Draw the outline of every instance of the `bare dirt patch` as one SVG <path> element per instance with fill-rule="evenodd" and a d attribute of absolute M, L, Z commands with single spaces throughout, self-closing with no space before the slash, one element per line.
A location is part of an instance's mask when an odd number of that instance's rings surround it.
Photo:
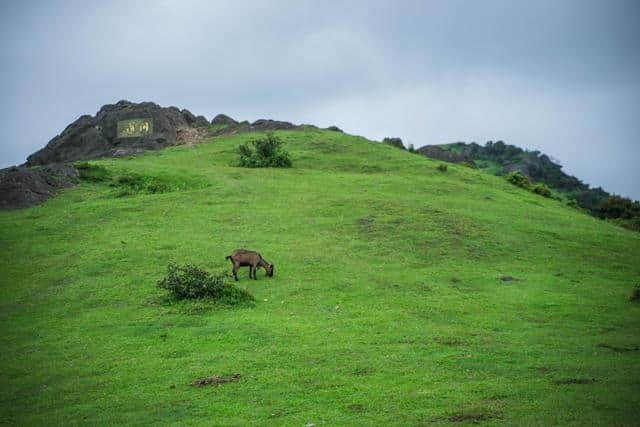
<path fill-rule="evenodd" d="M 190 384 L 197 387 L 212 385 L 218 386 L 217 385 L 233 382 L 237 382 L 240 378 L 240 374 L 236 373 L 229 376 L 213 376 L 195 380 Z"/>
<path fill-rule="evenodd" d="M 451 422 L 464 422 L 468 421 L 470 422 L 477 423 L 488 420 L 495 417 L 484 414 L 455 414 L 448 417 L 447 416 L 447 420 Z"/>
<path fill-rule="evenodd" d="M 353 371 L 353 375 L 360 376 L 364 376 L 372 374 L 374 371 L 375 370 L 369 367 L 361 367 L 363 368 L 358 368 Z"/>
<path fill-rule="evenodd" d="M 594 378 L 570 378 L 568 379 L 558 380 L 554 381 L 554 384 L 558 385 L 575 384 L 592 384 L 598 381 Z"/>
<path fill-rule="evenodd" d="M 468 423 L 479 424 L 484 421 L 488 421 L 492 419 L 502 419 L 501 415 L 493 413 L 471 412 L 462 412 L 460 413 L 456 413 L 448 416 L 431 418 L 429 421 L 433 423 L 438 423 L 443 421 L 456 422 L 466 422 Z"/>
<path fill-rule="evenodd" d="M 435 341 L 439 344 L 447 346 L 461 346 L 466 344 L 466 343 L 462 341 L 455 338 L 439 337 L 437 337 L 433 340 Z"/>
<path fill-rule="evenodd" d="M 364 405 L 360 404 L 351 404 L 347 406 L 349 410 L 355 413 L 359 413 L 364 411 Z"/>
<path fill-rule="evenodd" d="M 375 219 L 375 217 L 371 215 L 366 215 L 368 216 L 362 217 L 357 219 L 357 224 L 363 226 L 369 226 L 373 224 Z"/>
<path fill-rule="evenodd" d="M 639 351 L 640 347 L 619 347 L 603 343 L 602 343 L 597 346 L 599 347 L 606 348 L 611 350 L 615 352 L 628 352 Z"/>

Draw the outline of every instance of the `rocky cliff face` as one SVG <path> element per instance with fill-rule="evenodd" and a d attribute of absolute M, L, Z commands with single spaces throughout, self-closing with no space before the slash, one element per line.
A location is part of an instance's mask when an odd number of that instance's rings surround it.
<path fill-rule="evenodd" d="M 103 106 L 95 116 L 84 115 L 70 125 L 59 135 L 55 137 L 43 148 L 28 157 L 26 166 L 32 166 L 92 159 L 100 157 L 128 155 L 144 151 L 162 148 L 180 143 L 179 136 L 186 130 L 208 126 L 209 122 L 202 116 L 196 116 L 187 110 L 180 110 L 175 107 L 161 107 L 153 102 L 134 103 L 127 101 L 120 102 Z"/>

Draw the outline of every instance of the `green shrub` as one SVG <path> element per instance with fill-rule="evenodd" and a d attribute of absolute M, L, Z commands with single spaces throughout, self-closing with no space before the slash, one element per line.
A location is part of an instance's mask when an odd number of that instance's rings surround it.
<path fill-rule="evenodd" d="M 630 219 L 616 218 L 605 218 L 607 221 L 628 229 L 636 231 L 640 231 L 640 217 L 635 217 Z"/>
<path fill-rule="evenodd" d="M 279 138 L 269 132 L 264 138 L 251 141 L 251 145 L 241 144 L 238 148 L 239 161 L 238 165 L 242 167 L 256 168 L 259 167 L 291 167 L 292 163 L 290 159 L 289 153 L 282 148 L 284 143 Z"/>
<path fill-rule="evenodd" d="M 114 179 L 114 185 L 118 186 L 127 187 L 137 190 L 141 190 L 146 187 L 145 177 L 139 174 L 131 172 L 126 173 L 126 174 L 118 176 Z"/>
<path fill-rule="evenodd" d="M 613 195 L 601 200 L 596 207 L 596 213 L 603 218 L 613 218 L 632 219 L 635 217 L 640 217 L 640 202 L 632 200 L 628 198 L 616 195 Z"/>
<path fill-rule="evenodd" d="M 143 175 L 132 172 L 129 172 L 115 177 L 112 181 L 111 186 L 117 188 L 116 196 L 119 197 L 141 193 L 145 193 L 154 194 L 168 192 L 172 190 L 171 184 L 169 178 L 161 176 L 151 176 Z"/>
<path fill-rule="evenodd" d="M 580 206 L 576 200 L 572 198 L 571 198 L 566 201 L 567 206 L 577 209 L 580 209 Z"/>
<path fill-rule="evenodd" d="M 88 163 L 89 162 L 77 162 L 72 165 L 78 170 L 80 180 L 90 182 L 105 182 L 111 180 L 111 174 L 109 170 L 102 166 Z"/>
<path fill-rule="evenodd" d="M 152 181 L 147 184 L 146 189 L 147 192 L 153 194 L 159 193 L 163 193 L 171 191 L 170 185 L 168 183 L 164 182 L 160 179 L 153 179 Z"/>
<path fill-rule="evenodd" d="M 552 195 L 551 190 L 543 183 L 537 183 L 533 186 L 532 191 L 535 193 L 541 195 L 545 197 L 551 197 Z"/>
<path fill-rule="evenodd" d="M 630 297 L 630 301 L 636 302 L 640 302 L 640 284 L 637 284 L 633 290 L 631 295 Z"/>
<path fill-rule="evenodd" d="M 526 189 L 530 189 L 531 185 L 529 180 L 522 172 L 518 171 L 514 171 L 505 175 L 505 179 L 514 185 Z"/>
<path fill-rule="evenodd" d="M 387 137 L 383 139 L 382 143 L 385 144 L 401 149 L 406 150 L 406 149 L 401 139 L 402 138 L 392 137 Z"/>
<path fill-rule="evenodd" d="M 448 168 L 448 165 L 443 163 L 444 164 L 439 164 L 437 168 L 440 172 L 446 172 Z"/>
<path fill-rule="evenodd" d="M 146 182 L 144 176 L 131 172 L 130 172 L 123 175 L 117 176 L 115 177 L 110 185 L 118 190 L 116 192 L 116 197 L 122 197 L 136 194 L 140 192 L 143 192 L 146 187 Z"/>
<path fill-rule="evenodd" d="M 414 144 L 409 144 L 408 151 L 411 153 L 416 153 L 416 148 L 415 150 Z"/>
<path fill-rule="evenodd" d="M 227 277 L 226 273 L 210 274 L 194 265 L 188 264 L 180 266 L 174 263 L 170 263 L 167 269 L 167 273 L 165 277 L 157 282 L 157 287 L 168 290 L 176 299 L 193 299 L 208 298 L 225 304 L 234 305 L 244 302 L 253 301 L 254 297 L 247 291 L 227 282 Z"/>

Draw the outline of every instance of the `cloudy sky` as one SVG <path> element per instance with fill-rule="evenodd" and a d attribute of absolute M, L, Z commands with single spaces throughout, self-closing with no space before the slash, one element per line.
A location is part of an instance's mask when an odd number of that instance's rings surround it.
<path fill-rule="evenodd" d="M 0 2 L 0 125 L 5 135 L 0 141 L 0 167 L 21 163 L 82 114 L 94 114 L 104 104 L 124 99 L 179 106 L 210 118 L 221 111 L 237 119 L 271 118 L 323 126 L 336 125 L 348 132 L 376 139 L 394 135 L 417 146 L 450 142 L 500 140 L 526 148 L 540 150 L 560 160 L 565 170 L 588 184 L 640 200 L 640 47 L 640 2 L 636 0 L 436 1 L 161 1 L 8 1 Z"/>

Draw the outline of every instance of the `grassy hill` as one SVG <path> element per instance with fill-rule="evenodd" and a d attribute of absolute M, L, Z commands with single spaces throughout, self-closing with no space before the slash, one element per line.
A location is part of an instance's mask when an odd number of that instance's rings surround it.
<path fill-rule="evenodd" d="M 628 301 L 632 288 L 640 279 L 640 234 L 604 222 L 518 188 L 495 176 L 452 164 L 445 173 L 437 171 L 438 162 L 362 138 L 313 128 L 278 132 L 295 162 L 292 169 L 243 169 L 230 166 L 237 146 L 256 134 L 220 136 L 194 147 L 176 147 L 131 158 L 94 161 L 118 176 L 136 173 L 162 190 L 154 194 L 86 182 L 35 208 L 0 213 L 0 423 L 25 425 L 130 424 L 233 425 L 410 425 L 482 422 L 487 425 L 634 425 L 640 416 L 640 304 Z M 227 308 L 200 303 L 169 303 L 155 286 L 171 261 L 197 264 L 210 271 L 231 269 L 224 257 L 237 247 L 255 248 L 276 265 L 275 277 L 249 281 L 247 269 L 241 269 L 239 285 L 256 295 L 255 306 Z M 200 388 L 189 385 L 196 378 L 235 373 L 240 373 L 240 382 Z"/>
<path fill-rule="evenodd" d="M 514 145 L 506 144 L 502 141 L 489 141 L 483 146 L 473 143 L 467 143 L 461 142 L 439 145 L 443 149 L 462 154 L 472 159 L 477 166 L 495 175 L 504 175 L 510 172 L 519 171 L 536 182 L 542 182 L 565 197 L 576 201 L 578 205 L 597 216 L 602 216 L 601 204 L 612 195 L 600 188 L 592 188 L 575 177 L 567 174 L 562 170 L 562 166 L 545 154 L 535 151 L 528 151 Z"/>

